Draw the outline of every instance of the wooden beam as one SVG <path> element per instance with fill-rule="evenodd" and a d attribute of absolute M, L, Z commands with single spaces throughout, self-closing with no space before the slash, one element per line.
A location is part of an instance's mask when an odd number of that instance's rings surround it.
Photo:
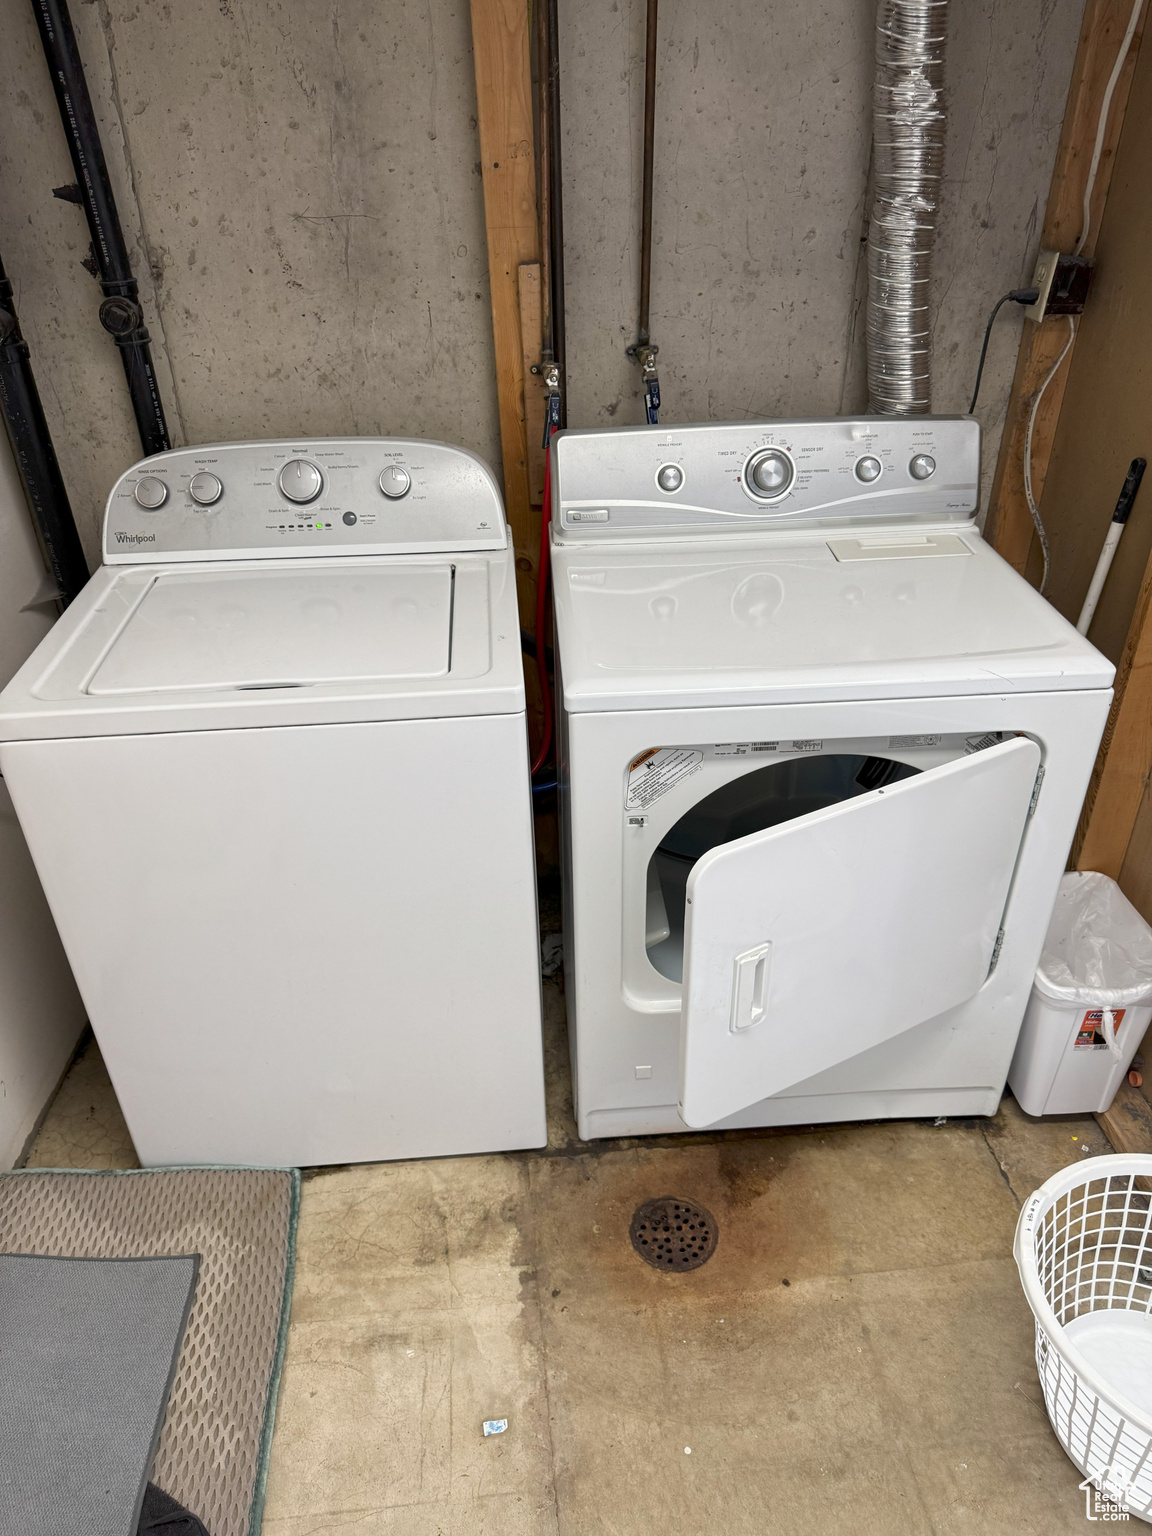
<path fill-rule="evenodd" d="M 1109 1110 L 1094 1116 L 1116 1153 L 1141 1154 L 1152 1153 L 1152 1106 L 1140 1091 L 1125 1081 L 1121 1085 Z"/>
<path fill-rule="evenodd" d="M 1041 239 L 1042 247 L 1071 253 L 1080 236 L 1084 195 L 1104 93 L 1131 15 L 1132 0 L 1087 0 Z M 1018 570 L 1024 572 L 1034 535 L 1023 483 L 1023 451 L 1027 420 L 1035 394 L 1068 338 L 1067 320 L 1053 317 L 1039 324 L 1025 323 L 1005 422 L 985 533 L 999 553 Z M 1090 257 L 1094 252 L 1146 17 L 1145 6 L 1114 92 L 1092 199 L 1089 233 L 1082 253 Z M 1047 389 L 1034 428 L 1032 450 L 1033 493 L 1039 506 L 1074 348 Z"/>
<path fill-rule="evenodd" d="M 1074 850 L 1075 867 L 1080 870 L 1096 870 L 1118 879 L 1152 766 L 1152 557 L 1147 564 L 1114 686 L 1115 695 L 1086 798 Z"/>
<path fill-rule="evenodd" d="M 534 583 L 525 580 L 535 568 L 538 527 L 530 510 L 518 269 L 539 259 L 528 0 L 470 0 L 481 159 L 506 510 L 517 556 L 518 586 L 521 621 L 532 625 L 534 610 Z"/>

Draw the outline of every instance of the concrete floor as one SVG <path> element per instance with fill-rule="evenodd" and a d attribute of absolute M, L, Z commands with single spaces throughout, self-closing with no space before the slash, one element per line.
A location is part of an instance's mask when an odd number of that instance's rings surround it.
<path fill-rule="evenodd" d="M 319 1170 L 305 1175 L 292 1320 L 269 1483 L 264 1536 L 650 1536 L 764 1536 L 852 1532 L 854 1536 L 1048 1536 L 1085 1529 L 1084 1495 L 1045 1418 L 1032 1358 L 1032 1326 L 1010 1251 L 1020 1201 L 1061 1165 L 1110 1149 L 1091 1119 L 1029 1122 L 1009 1099 L 992 1122 L 905 1122 L 590 1144 L 578 1141 L 570 1111 L 560 986 L 547 982 L 551 1144 L 542 1152 Z M 134 1154 L 95 1046 L 71 1069 L 28 1159 L 32 1166 L 133 1166 Z M 718 1251 L 700 1271 L 672 1276 L 647 1268 L 629 1247 L 629 1218 L 641 1200 L 668 1193 L 701 1201 L 719 1221 Z M 484 1439 L 482 1422 L 507 1417 L 507 1433 Z"/>

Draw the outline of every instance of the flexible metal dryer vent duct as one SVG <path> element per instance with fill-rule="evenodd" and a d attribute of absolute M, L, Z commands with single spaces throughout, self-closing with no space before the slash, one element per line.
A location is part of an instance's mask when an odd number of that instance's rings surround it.
<path fill-rule="evenodd" d="M 905 416 L 930 410 L 930 348 L 929 289 L 932 253 L 943 178 L 945 122 L 943 71 L 947 23 L 947 0 L 878 0 L 873 135 L 873 201 L 869 227 L 867 333 L 869 412 Z"/>

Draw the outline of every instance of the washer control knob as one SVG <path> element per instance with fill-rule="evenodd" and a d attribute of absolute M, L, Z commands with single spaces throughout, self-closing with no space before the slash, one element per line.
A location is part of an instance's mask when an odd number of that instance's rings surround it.
<path fill-rule="evenodd" d="M 292 459 L 285 464 L 279 473 L 278 480 L 279 489 L 286 498 L 294 503 L 305 504 L 315 500 L 320 494 L 323 488 L 323 478 L 319 469 L 309 461 L 302 459 Z"/>
<path fill-rule="evenodd" d="M 855 466 L 855 473 L 858 480 L 865 483 L 872 483 L 882 474 L 882 464 L 878 458 L 868 455 L 858 460 Z"/>
<path fill-rule="evenodd" d="M 202 506 L 211 506 L 220 499 L 223 491 L 222 483 L 217 476 L 209 472 L 197 472 L 189 482 L 189 493 L 193 501 Z"/>
<path fill-rule="evenodd" d="M 385 468 L 379 478 L 379 485 L 383 494 L 390 499 L 400 499 L 407 494 L 411 486 L 411 476 L 401 465 L 393 464 Z"/>
<path fill-rule="evenodd" d="M 684 481 L 684 473 L 680 466 L 670 463 L 660 466 L 656 477 L 659 488 L 666 493 L 673 493 L 680 489 Z"/>
<path fill-rule="evenodd" d="M 755 454 L 749 462 L 746 473 L 747 482 L 754 494 L 772 498 L 782 495 L 790 486 L 794 477 L 794 467 L 790 458 L 783 450 L 771 448 Z"/>
<path fill-rule="evenodd" d="M 912 477 L 918 480 L 925 480 L 931 477 L 936 469 L 936 462 L 934 458 L 926 454 L 916 454 L 909 463 L 909 470 Z"/>
<path fill-rule="evenodd" d="M 152 476 L 144 476 L 137 482 L 134 491 L 134 498 L 141 507 L 150 511 L 157 510 L 164 505 L 168 497 L 168 486 L 163 480 Z"/>

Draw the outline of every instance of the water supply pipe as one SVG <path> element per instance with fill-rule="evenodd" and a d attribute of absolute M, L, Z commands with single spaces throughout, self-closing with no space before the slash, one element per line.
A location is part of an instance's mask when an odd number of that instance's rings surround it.
<path fill-rule="evenodd" d="M 15 307 L 12 286 L 0 261 L 0 410 L 38 537 L 62 605 L 67 606 L 87 582 L 89 573 L 31 366 L 29 348 L 22 335 Z"/>
<path fill-rule="evenodd" d="M 545 73 L 542 85 L 542 143 L 546 173 L 546 223 L 543 233 L 547 246 L 548 299 L 552 360 L 559 375 L 560 413 L 557 425 L 562 428 L 567 424 L 565 291 L 561 132 L 558 0 L 539 0 L 543 16 L 543 61 Z"/>
<path fill-rule="evenodd" d="M 646 0 L 645 84 L 641 218 L 640 285 L 637 341 L 627 349 L 627 355 L 640 365 L 645 397 L 645 414 L 649 424 L 658 425 L 660 394 L 656 363 L 659 348 L 650 341 L 650 310 L 656 79 L 658 32 L 658 0 Z"/>
<path fill-rule="evenodd" d="M 873 116 L 873 196 L 868 238 L 867 360 L 870 412 L 893 415 L 921 414 L 930 411 L 930 325 L 929 294 L 932 254 L 943 181 L 946 114 L 942 90 L 947 23 L 947 0 L 878 0 Z"/>
<path fill-rule="evenodd" d="M 547 667 L 547 626 L 550 565 L 551 478 L 551 440 L 554 433 L 566 425 L 566 354 L 559 47 L 558 0 L 538 0 L 539 137 L 542 232 L 545 317 L 541 370 L 548 393 L 543 445 L 546 455 L 537 580 L 534 642 L 542 702 L 543 730 L 530 770 L 535 776 L 547 759 L 553 736 L 552 686 Z"/>
<path fill-rule="evenodd" d="M 150 337 L 143 320 L 137 280 L 133 276 L 83 68 L 66 0 L 31 0 L 77 179 L 77 194 L 86 215 L 104 297 L 99 310 L 100 322 L 119 348 L 144 455 L 159 453 L 171 447 L 150 350 Z"/>

